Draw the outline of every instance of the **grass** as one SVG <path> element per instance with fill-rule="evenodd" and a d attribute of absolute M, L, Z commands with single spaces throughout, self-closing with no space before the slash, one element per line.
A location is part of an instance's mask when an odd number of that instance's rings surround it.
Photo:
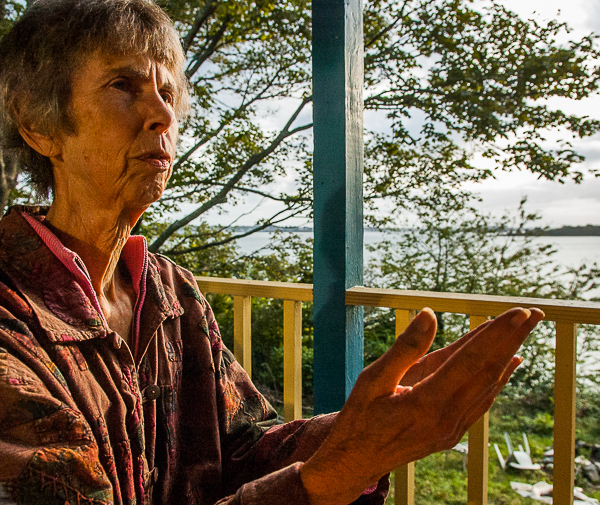
<path fill-rule="evenodd" d="M 552 444 L 553 423 L 551 415 L 543 413 L 532 415 L 518 410 L 513 402 L 510 407 L 499 402 L 492 410 L 490 416 L 490 444 L 489 485 L 488 500 L 490 505 L 540 505 L 541 502 L 518 495 L 510 486 L 510 480 L 532 484 L 541 481 L 552 483 L 552 475 L 543 470 L 522 472 L 512 469 L 502 470 L 493 448 L 493 443 L 497 443 L 505 457 L 507 452 L 503 436 L 504 431 L 508 432 L 515 447 L 522 442 L 522 432 L 527 434 L 534 462 L 540 461 L 546 448 Z M 467 484 L 466 457 L 455 451 L 450 450 L 435 454 L 415 463 L 415 501 L 416 505 L 465 505 L 467 501 Z M 598 419 L 590 415 L 590 418 L 578 419 L 578 429 L 577 438 L 590 443 L 597 443 Z M 600 486 L 591 486 L 589 482 L 581 476 L 576 476 L 575 486 L 581 487 L 587 496 L 600 499 Z M 390 505 L 394 504 L 393 491 L 386 503 Z"/>
<path fill-rule="evenodd" d="M 504 432 L 508 432 L 515 447 L 523 443 L 522 433 L 526 433 L 534 462 L 541 461 L 544 451 L 553 444 L 553 419 L 550 413 L 544 412 L 531 413 L 526 407 L 499 397 L 490 413 L 490 440 L 488 498 L 489 505 L 538 505 L 542 502 L 519 496 L 510 486 L 510 482 L 515 481 L 533 484 L 542 481 L 552 483 L 552 474 L 542 470 L 521 472 L 509 467 L 505 472 L 500 466 L 492 444 L 498 444 L 504 457 L 508 454 L 503 436 Z M 467 484 L 466 457 L 455 451 L 450 450 L 435 454 L 415 463 L 415 505 L 467 505 Z M 576 438 L 589 443 L 600 443 L 600 417 L 597 406 L 593 408 L 579 408 Z M 600 500 L 600 486 L 592 486 L 582 475 L 576 475 L 575 485 L 582 488 L 586 495 Z M 283 404 L 281 400 L 272 396 L 268 396 L 282 417 Z M 386 504 L 394 505 L 393 487 Z M 311 408 L 302 413 L 307 417 L 311 417 Z M 468 441 L 465 435 L 463 442 Z"/>

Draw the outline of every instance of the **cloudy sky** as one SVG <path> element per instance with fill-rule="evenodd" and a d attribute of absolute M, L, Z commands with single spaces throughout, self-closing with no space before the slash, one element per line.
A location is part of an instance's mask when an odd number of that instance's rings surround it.
<path fill-rule="evenodd" d="M 571 183 L 561 184 L 538 180 L 534 175 L 521 173 L 499 173 L 497 178 L 475 188 L 483 198 L 482 208 L 494 213 L 500 213 L 505 209 L 515 209 L 522 196 L 528 196 L 528 209 L 539 211 L 542 216 L 542 223 L 550 226 L 600 224 L 600 179 L 589 176 L 579 185 Z M 592 31 L 600 34 L 600 0 L 504 0 L 506 6 L 518 13 L 523 17 L 533 17 L 540 20 L 557 19 L 566 21 L 573 29 L 571 37 L 576 38 L 578 34 L 586 34 Z M 587 158 L 581 168 L 600 169 L 600 134 L 574 144 L 575 148 Z M 567 101 L 555 103 L 559 107 L 566 111 L 598 118 L 600 114 L 600 97 L 596 96 L 584 101 L 573 103 Z"/>
<path fill-rule="evenodd" d="M 565 225 L 580 226 L 588 224 L 600 225 L 600 179 L 589 175 L 578 185 L 571 182 L 562 184 L 539 180 L 530 173 L 507 173 L 499 172 L 495 179 L 468 188 L 482 196 L 481 209 L 496 215 L 516 210 L 522 197 L 527 196 L 528 200 L 527 210 L 538 212 L 542 218 L 539 224 L 557 228 Z M 591 32 L 600 33 L 600 0 L 503 0 L 506 6 L 523 17 L 544 21 L 555 19 L 567 22 L 573 31 L 568 35 L 573 40 Z M 230 222 L 244 213 L 250 214 L 240 218 L 237 224 L 251 224 L 256 218 L 271 215 L 275 208 L 273 204 L 256 197 L 248 196 L 244 205 L 226 208 L 226 215 L 214 213 L 208 217 L 212 224 Z M 600 95 L 581 101 L 558 100 L 549 102 L 550 106 L 583 116 L 600 117 Z M 600 169 L 600 135 L 573 143 L 575 150 L 585 156 L 587 160 L 579 167 L 584 171 L 588 169 Z M 267 128 L 282 127 L 278 123 L 286 120 L 290 115 L 285 112 L 296 107 L 295 103 L 278 104 L 282 113 L 268 118 L 263 126 Z M 287 185 L 292 185 L 293 181 L 279 180 L 276 191 L 285 191 Z M 287 224 L 310 226 L 311 222 L 306 219 L 299 219 Z M 299 123 L 310 121 L 310 110 L 306 114 Z M 562 139 L 557 136 L 548 142 L 558 142 Z M 368 113 L 364 119 L 369 127 Z"/>

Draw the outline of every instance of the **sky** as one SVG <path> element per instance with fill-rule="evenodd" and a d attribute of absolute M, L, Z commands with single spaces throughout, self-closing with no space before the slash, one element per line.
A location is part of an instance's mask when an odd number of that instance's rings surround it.
<path fill-rule="evenodd" d="M 588 224 L 600 225 L 600 179 L 588 175 L 581 184 L 568 183 L 562 184 L 541 180 L 529 173 L 518 172 L 514 173 L 498 173 L 495 180 L 491 180 L 472 188 L 478 192 L 483 200 L 480 208 L 494 214 L 500 214 L 506 209 L 511 210 L 516 209 L 522 197 L 528 196 L 527 209 L 540 213 L 541 217 L 540 224 L 553 227 L 558 227 L 566 225 L 581 226 Z M 571 37 L 576 38 L 578 34 L 586 34 L 592 31 L 600 34 L 600 0 L 504 0 L 505 5 L 523 17 L 541 20 L 556 19 L 567 22 L 573 29 Z M 586 161 L 580 167 L 584 169 L 600 169 L 600 134 L 574 143 L 574 147 L 586 157 Z M 600 114 L 600 96 L 593 97 L 576 103 L 565 101 L 555 105 L 565 111 L 598 118 Z"/>
<path fill-rule="evenodd" d="M 587 174 L 580 185 L 569 181 L 563 184 L 542 180 L 527 172 L 498 172 L 493 179 L 467 188 L 478 193 L 482 200 L 478 206 L 482 211 L 498 216 L 508 211 L 516 211 L 522 198 L 527 197 L 527 211 L 538 213 L 541 217 L 539 225 L 552 227 L 571 226 L 600 225 L 600 179 Z M 574 40 L 591 32 L 600 33 L 600 0 L 502 0 L 506 6 L 525 18 L 533 18 L 539 21 L 554 19 L 567 22 L 572 31 L 568 36 Z M 211 224 L 230 222 L 243 213 L 250 213 L 236 222 L 240 225 L 250 225 L 258 217 L 269 216 L 274 207 L 266 201 L 254 209 L 261 199 L 254 197 L 247 197 L 245 206 L 225 207 L 226 215 L 211 214 L 208 219 Z M 589 169 L 600 169 L 600 134 L 573 142 L 574 149 L 586 157 L 586 162 L 575 167 L 585 172 Z M 578 102 L 564 99 L 548 103 L 552 107 L 559 108 L 569 113 L 600 118 L 600 94 Z M 281 115 L 271 116 L 262 126 L 268 129 L 283 125 L 274 124 L 288 118 L 286 110 L 295 104 L 280 104 Z M 308 219 L 296 219 L 285 224 L 291 225 L 312 226 Z M 275 191 L 283 191 L 292 181 L 280 180 Z M 306 110 L 302 119 L 298 124 L 310 121 L 310 111 Z M 560 136 L 548 139 L 550 143 L 561 141 Z M 367 127 L 369 119 L 367 114 L 364 119 Z"/>

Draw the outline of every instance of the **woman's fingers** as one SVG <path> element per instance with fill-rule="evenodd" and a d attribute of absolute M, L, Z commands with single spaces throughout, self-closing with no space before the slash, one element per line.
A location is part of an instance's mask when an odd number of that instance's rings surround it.
<path fill-rule="evenodd" d="M 401 385 L 408 386 L 412 386 L 419 382 L 432 373 L 433 373 L 457 351 L 478 333 L 484 329 L 490 322 L 486 322 L 457 340 L 445 347 L 437 350 L 424 356 L 412 367 L 405 374 L 401 381 Z"/>
<path fill-rule="evenodd" d="M 494 324 L 494 321 L 487 321 L 447 346 L 443 348 L 426 355 L 410 369 L 406 373 L 401 381 L 401 385 L 410 386 L 414 385 L 436 371 L 440 367 L 454 354 L 466 344 L 487 328 L 489 325 Z M 513 309 L 509 312 L 513 317 L 523 309 Z"/>
<path fill-rule="evenodd" d="M 515 352 L 532 329 L 543 316 L 542 311 L 536 310 L 515 309 L 499 317 L 471 339 L 468 343 L 454 353 L 452 357 L 434 373 L 415 386 L 413 392 L 417 394 L 430 414 L 448 423 L 449 434 L 466 430 L 468 426 L 465 421 L 473 422 L 484 413 L 520 363 L 520 359 L 513 356 Z"/>
<path fill-rule="evenodd" d="M 395 392 L 396 387 L 402 377 L 427 351 L 430 347 L 437 329 L 437 322 L 433 311 L 426 307 L 416 316 L 408 327 L 397 339 L 392 347 L 376 361 L 363 371 L 359 380 L 368 382 L 371 394 L 375 396 L 388 395 Z"/>
<path fill-rule="evenodd" d="M 521 345 L 533 328 L 543 318 L 543 313 L 536 309 L 514 309 L 498 317 L 473 337 L 450 357 L 437 371 L 426 379 L 432 391 L 444 386 L 452 395 L 463 387 L 485 390 L 503 376 L 504 372 Z"/>
<path fill-rule="evenodd" d="M 511 376 L 514 371 L 521 363 L 522 359 L 518 357 L 514 357 L 500 380 L 485 393 L 479 399 L 476 405 L 475 405 L 464 413 L 464 418 L 461 422 L 460 432 L 459 437 L 462 438 L 462 434 L 467 430 L 483 415 L 491 408 L 497 396 L 510 379 Z"/>

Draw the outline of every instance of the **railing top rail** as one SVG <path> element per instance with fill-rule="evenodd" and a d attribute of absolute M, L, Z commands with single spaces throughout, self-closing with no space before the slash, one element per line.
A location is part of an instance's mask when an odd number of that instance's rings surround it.
<path fill-rule="evenodd" d="M 596 324 L 600 325 L 600 303 L 594 302 L 518 297 L 509 297 L 489 295 L 400 290 L 359 287 L 354 287 L 346 291 L 346 304 L 351 305 L 361 305 L 402 309 L 414 309 L 419 310 L 426 306 L 436 311 L 485 316 L 495 316 L 512 307 L 537 307 L 545 312 L 547 320 L 573 323 Z M 248 296 L 303 301 L 308 302 L 312 301 L 312 285 L 308 284 L 205 277 L 198 276 L 196 279 L 201 290 L 206 293 L 217 293 L 238 296 Z"/>
<path fill-rule="evenodd" d="M 600 303 L 594 302 L 537 298 L 495 296 L 491 295 L 452 293 L 369 288 L 363 287 L 354 287 L 346 291 L 346 304 L 351 305 L 362 305 L 403 309 L 414 309 L 419 310 L 427 306 L 438 312 L 446 312 L 485 316 L 496 316 L 513 307 L 518 306 L 526 308 L 537 307 L 544 311 L 546 315 L 545 320 L 590 324 L 600 324 Z"/>
<path fill-rule="evenodd" d="M 248 296 L 281 299 L 310 302 L 313 301 L 312 284 L 294 283 L 249 280 L 197 276 L 195 277 L 201 291 L 207 293 L 216 293 L 237 296 Z"/>

